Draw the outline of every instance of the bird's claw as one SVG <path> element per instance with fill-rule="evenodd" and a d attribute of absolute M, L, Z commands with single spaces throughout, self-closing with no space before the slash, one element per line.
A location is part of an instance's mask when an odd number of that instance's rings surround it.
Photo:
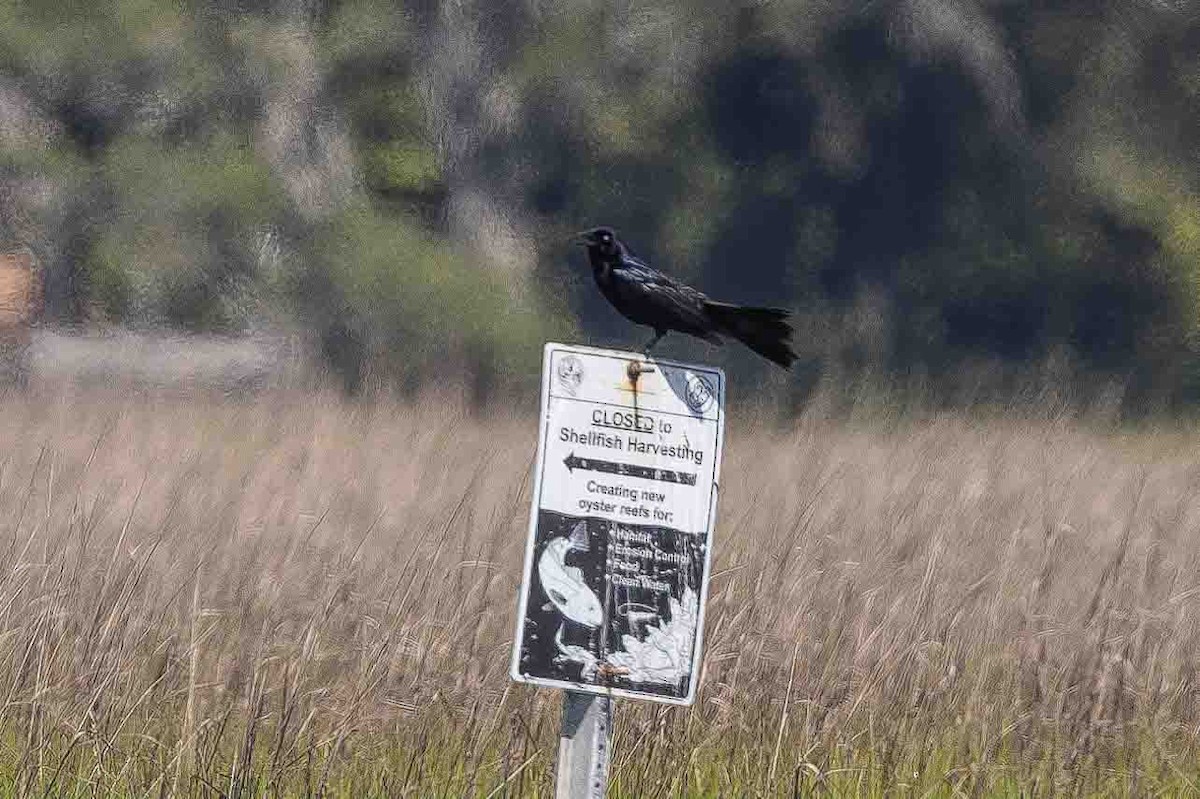
<path fill-rule="evenodd" d="M 651 351 L 663 337 L 666 333 L 657 333 L 654 337 L 649 340 L 642 350 L 642 354 L 648 357 L 651 353 Z"/>

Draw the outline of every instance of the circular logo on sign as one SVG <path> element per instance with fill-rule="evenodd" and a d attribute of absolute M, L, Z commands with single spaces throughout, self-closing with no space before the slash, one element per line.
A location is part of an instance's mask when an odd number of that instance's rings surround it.
<path fill-rule="evenodd" d="M 572 396 L 576 393 L 584 377 L 582 361 L 574 355 L 567 355 L 560 360 L 557 367 L 557 379 L 561 387 Z"/>
<path fill-rule="evenodd" d="M 690 409 L 697 414 L 702 414 L 710 408 L 716 400 L 715 393 L 711 384 L 707 379 L 694 373 L 687 373 L 685 400 Z"/>

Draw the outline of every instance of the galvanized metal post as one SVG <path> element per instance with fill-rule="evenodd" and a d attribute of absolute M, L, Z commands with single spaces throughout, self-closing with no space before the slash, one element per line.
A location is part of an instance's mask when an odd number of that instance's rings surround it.
<path fill-rule="evenodd" d="M 604 799 L 608 781 L 609 750 L 612 728 L 614 701 L 608 697 L 568 690 L 563 692 L 563 709 L 557 766 L 555 799 Z"/>

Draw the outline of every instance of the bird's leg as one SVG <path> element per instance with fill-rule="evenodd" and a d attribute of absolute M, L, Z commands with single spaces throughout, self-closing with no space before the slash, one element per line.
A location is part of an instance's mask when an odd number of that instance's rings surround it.
<path fill-rule="evenodd" d="M 655 334 L 645 346 L 643 349 L 643 354 L 648 356 L 653 347 L 666 335 L 666 330 L 656 330 Z"/>
<path fill-rule="evenodd" d="M 653 368 L 644 365 L 637 361 L 631 361 L 628 368 L 628 372 L 633 391 L 633 400 L 635 413 L 637 412 L 638 402 L 638 381 L 641 374 L 654 371 Z M 645 345 L 643 352 L 643 357 L 648 358 L 651 350 L 665 335 L 667 331 L 656 328 L 654 337 Z"/>

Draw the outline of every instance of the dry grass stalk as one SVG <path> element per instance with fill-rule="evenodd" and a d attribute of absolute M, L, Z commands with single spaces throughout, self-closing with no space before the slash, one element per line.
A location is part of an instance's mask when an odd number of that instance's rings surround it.
<path fill-rule="evenodd" d="M 534 424 L 514 410 L 474 416 L 453 399 L 349 405 L 325 396 L 277 394 L 239 402 L 91 391 L 12 395 L 0 403 L 0 779 L 20 795 L 344 796 L 536 796 L 547 792 L 558 720 L 556 694 L 512 686 L 506 671 L 525 530 Z M 1189 793 L 1197 784 L 1198 647 L 1200 468 L 1184 432 L 1125 433 L 1062 421 L 962 414 L 905 419 L 830 420 L 813 413 L 787 425 L 746 417 L 731 424 L 709 610 L 703 686 L 696 707 L 681 711 L 623 702 L 618 720 L 612 794 L 618 796 L 972 794 Z"/>

